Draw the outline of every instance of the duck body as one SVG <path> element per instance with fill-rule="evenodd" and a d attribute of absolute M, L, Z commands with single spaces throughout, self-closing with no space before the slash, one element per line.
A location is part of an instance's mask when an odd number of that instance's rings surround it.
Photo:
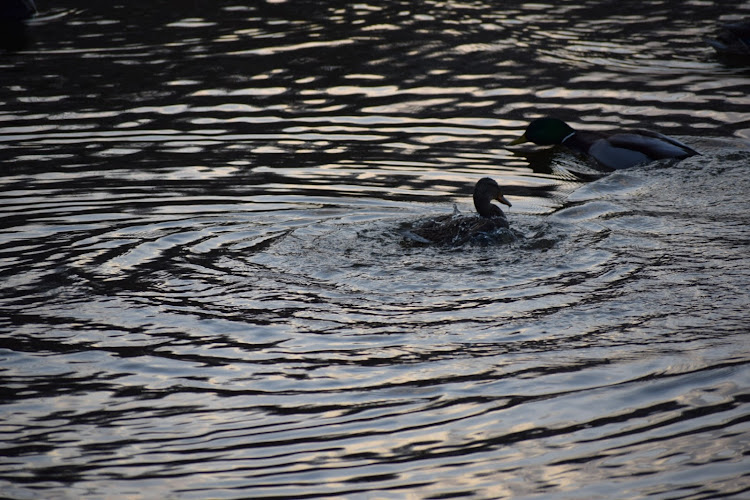
<path fill-rule="evenodd" d="M 501 194 L 499 186 L 492 178 L 482 178 L 475 186 L 473 197 L 474 204 L 478 214 L 469 216 L 458 213 L 433 218 L 420 223 L 404 233 L 410 240 L 420 243 L 429 243 L 441 245 L 453 245 L 458 246 L 478 237 L 489 235 L 498 230 L 509 228 L 509 224 L 503 211 L 491 201 L 496 200 L 509 206 L 512 204 Z"/>
<path fill-rule="evenodd" d="M 475 239 L 488 238 L 496 231 L 509 228 L 508 220 L 503 217 L 487 218 L 475 215 L 455 214 L 436 218 L 420 223 L 405 234 L 409 239 L 418 243 L 455 246 L 459 246 Z"/>
<path fill-rule="evenodd" d="M 32 17 L 37 11 L 35 6 L 32 0 L 2 0 L 0 3 L 0 50 L 5 50 L 11 52 L 16 52 L 25 49 L 28 45 L 30 41 L 26 21 Z"/>
<path fill-rule="evenodd" d="M 531 122 L 523 135 L 511 143 L 512 145 L 530 142 L 540 145 L 551 145 L 560 144 L 591 157 L 607 169 L 616 170 L 629 168 L 641 164 L 664 159 L 683 159 L 700 153 L 675 139 L 653 131 L 636 129 L 615 131 L 609 133 L 601 132 L 577 131 L 561 120 L 550 117 L 537 119 Z"/>
<path fill-rule="evenodd" d="M 36 7 L 33 0 L 3 0 L 3 2 L 0 6 L 0 20 L 5 21 L 23 21 L 31 18 L 37 11 Z"/>

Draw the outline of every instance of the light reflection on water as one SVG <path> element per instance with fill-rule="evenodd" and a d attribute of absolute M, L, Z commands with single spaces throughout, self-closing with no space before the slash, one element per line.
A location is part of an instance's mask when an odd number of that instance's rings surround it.
<path fill-rule="evenodd" d="M 745 12 L 733 3 L 656 4 L 646 17 L 626 5 L 534 4 L 506 8 L 475 2 L 456 4 L 389 2 L 379 4 L 261 3 L 248 6 L 104 7 L 81 1 L 33 20 L 29 48 L 0 60 L 0 70 L 13 78 L 0 104 L 0 157 L 3 167 L 0 239 L 3 458 L 0 462 L 0 487 L 8 498 L 97 498 L 105 495 L 174 498 L 342 497 L 609 498 L 616 483 L 619 498 L 742 496 L 750 486 L 747 470 L 748 177 L 747 69 L 720 62 L 702 40 L 728 12 Z M 582 128 L 645 127 L 679 136 L 703 154 L 676 164 L 655 164 L 601 178 L 578 158 L 561 150 L 506 150 L 503 146 L 533 118 L 552 111 Z M 399 232 L 404 224 L 454 211 L 472 213 L 471 185 L 484 175 L 497 179 L 514 206 L 506 212 L 517 237 L 509 243 L 454 248 L 410 245 Z"/>

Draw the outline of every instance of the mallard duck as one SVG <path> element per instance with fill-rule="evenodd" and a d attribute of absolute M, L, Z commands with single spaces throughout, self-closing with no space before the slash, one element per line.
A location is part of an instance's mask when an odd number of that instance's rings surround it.
<path fill-rule="evenodd" d="M 25 49 L 29 42 L 29 37 L 25 21 L 32 17 L 37 12 L 34 4 L 32 0 L 3 0 L 0 3 L 0 50 L 5 50 L 13 52 Z"/>
<path fill-rule="evenodd" d="M 38 12 L 33 0 L 4 0 L 0 8 L 0 19 L 4 21 L 12 20 L 15 21 L 21 21 L 29 19 Z"/>
<path fill-rule="evenodd" d="M 422 243 L 461 245 L 476 236 L 485 233 L 489 233 L 497 229 L 510 227 L 501 208 L 491 202 L 496 200 L 510 207 L 511 203 L 501 194 L 501 190 L 496 181 L 490 178 L 482 178 L 476 183 L 473 194 L 474 205 L 479 215 L 469 216 L 462 215 L 456 211 L 451 215 L 445 215 L 422 222 L 404 233 L 409 239 Z"/>
<path fill-rule="evenodd" d="M 715 39 L 705 39 L 720 55 L 734 57 L 742 57 L 746 58 L 750 56 L 750 18 L 745 20 L 722 24 L 721 29 Z"/>
<path fill-rule="evenodd" d="M 561 120 L 549 117 L 532 120 L 523 135 L 509 144 L 514 145 L 530 142 L 540 145 L 553 145 L 560 144 L 590 156 L 602 165 L 613 170 L 628 168 L 640 164 L 667 158 L 682 159 L 699 153 L 686 145 L 672 138 L 652 131 L 632 129 L 607 133 L 583 131 L 577 131 Z"/>

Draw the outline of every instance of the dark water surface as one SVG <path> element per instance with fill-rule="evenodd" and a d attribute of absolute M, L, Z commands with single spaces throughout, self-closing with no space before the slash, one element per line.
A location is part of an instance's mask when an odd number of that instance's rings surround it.
<path fill-rule="evenodd" d="M 750 16 L 750 4 L 732 1 L 582 2 L 262 2 L 161 1 L 118 3 L 71 0 L 63 5 L 41 2 L 27 49 L 0 57 L 0 381 L 0 497 L 18 499 L 180 498 L 744 498 L 750 497 L 750 97 L 750 70 L 719 59 L 702 38 L 714 33 L 717 22 Z M 645 127 L 677 136 L 703 154 L 678 163 L 655 163 L 596 179 L 583 160 L 562 150 L 504 149 L 531 118 L 553 112 L 580 128 Z M 408 223 L 454 210 L 472 213 L 471 186 L 484 175 L 496 178 L 513 204 L 507 215 L 518 237 L 509 243 L 442 248 L 407 243 L 399 231 Z"/>

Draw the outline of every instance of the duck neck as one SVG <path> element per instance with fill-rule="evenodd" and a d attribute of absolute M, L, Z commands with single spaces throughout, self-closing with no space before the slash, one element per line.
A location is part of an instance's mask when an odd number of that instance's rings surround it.
<path fill-rule="evenodd" d="M 574 131 L 572 131 L 560 141 L 560 144 L 565 144 L 565 142 L 575 136 L 576 132 Z"/>
<path fill-rule="evenodd" d="M 496 205 L 488 201 L 484 203 L 477 203 L 475 200 L 475 207 L 480 216 L 488 218 L 497 217 L 504 217 L 504 214 L 500 208 Z"/>
<path fill-rule="evenodd" d="M 578 133 L 574 131 L 565 137 L 560 143 L 569 148 L 578 152 L 587 153 L 590 146 L 593 141 L 598 138 L 589 137 L 590 134 L 584 133 Z"/>

